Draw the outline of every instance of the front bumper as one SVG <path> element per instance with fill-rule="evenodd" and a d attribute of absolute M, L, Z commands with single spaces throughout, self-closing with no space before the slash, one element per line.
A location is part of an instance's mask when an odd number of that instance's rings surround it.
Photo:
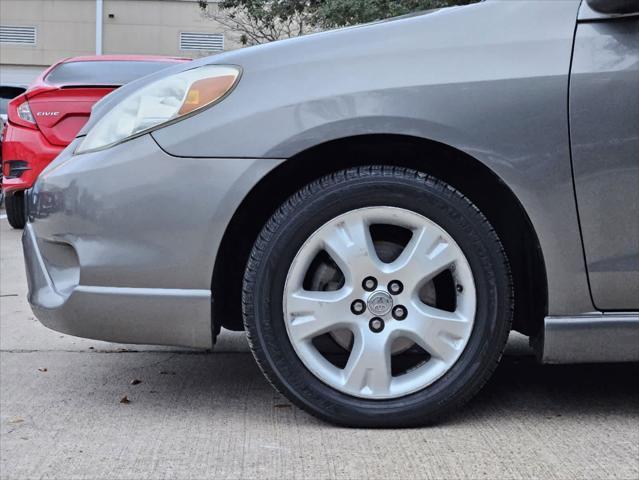
<path fill-rule="evenodd" d="M 250 190 L 264 174 L 281 162 L 277 160 L 190 158 L 176 158 L 163 152 L 149 134 L 106 150 L 74 156 L 75 141 L 44 170 L 29 193 L 27 204 L 28 223 L 22 236 L 29 287 L 29 301 L 38 319 L 49 328 L 73 335 L 115 342 L 176 345 L 209 349 L 213 343 L 211 282 L 217 251 L 232 215 Z"/>
<path fill-rule="evenodd" d="M 23 234 L 23 245 L 29 290 L 29 303 L 40 322 L 51 329 L 76 336 L 116 342 L 173 345 L 207 348 L 212 347 L 210 316 L 211 295 L 209 290 L 193 290 L 89 286 L 79 285 L 79 265 L 57 265 L 47 261 L 40 250 L 33 225 L 28 224 Z M 44 247 L 50 252 L 58 249 L 58 256 L 63 258 L 62 249 L 72 250 L 70 245 L 57 244 Z"/>

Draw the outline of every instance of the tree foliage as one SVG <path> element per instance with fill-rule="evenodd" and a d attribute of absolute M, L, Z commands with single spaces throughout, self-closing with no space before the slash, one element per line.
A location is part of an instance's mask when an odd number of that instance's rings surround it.
<path fill-rule="evenodd" d="M 478 0 L 222 0 L 215 6 L 207 0 L 199 0 L 199 6 L 205 16 L 218 22 L 229 31 L 240 35 L 240 43 L 252 45 L 305 34 L 314 31 L 368 22 L 428 9 L 471 3 Z"/>
<path fill-rule="evenodd" d="M 477 0 L 327 0 L 318 2 L 317 17 L 318 25 L 327 28 L 346 26 L 369 22 L 430 9 L 471 3 Z"/>

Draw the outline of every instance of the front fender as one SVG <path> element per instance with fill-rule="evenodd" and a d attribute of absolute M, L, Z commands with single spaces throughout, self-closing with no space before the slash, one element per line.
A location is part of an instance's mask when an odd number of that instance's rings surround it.
<path fill-rule="evenodd" d="M 579 0 L 558 2 L 496 1 L 437 11 L 432 14 L 271 44 L 224 57 L 242 66 L 245 73 L 233 94 L 216 106 L 197 115 L 152 133 L 156 140 L 169 154 L 190 157 L 257 158 L 290 158 L 307 149 L 335 139 L 368 134 L 402 134 L 436 141 L 465 152 L 485 165 L 509 186 L 528 214 L 540 240 L 548 272 L 549 311 L 557 316 L 593 310 L 586 278 L 572 185 L 567 116 L 568 76 Z"/>

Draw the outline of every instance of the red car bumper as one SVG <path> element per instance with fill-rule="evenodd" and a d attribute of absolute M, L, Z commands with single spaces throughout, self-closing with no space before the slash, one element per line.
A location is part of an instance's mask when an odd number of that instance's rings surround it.
<path fill-rule="evenodd" d="M 27 128 L 7 123 L 2 144 L 2 172 L 3 176 L 2 189 L 4 193 L 12 193 L 25 190 L 32 186 L 40 173 L 65 147 L 52 145 L 47 141 L 39 130 Z"/>

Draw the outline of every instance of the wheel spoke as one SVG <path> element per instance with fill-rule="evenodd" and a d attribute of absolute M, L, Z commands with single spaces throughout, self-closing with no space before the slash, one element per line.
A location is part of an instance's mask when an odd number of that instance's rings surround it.
<path fill-rule="evenodd" d="M 413 232 L 413 236 L 400 255 L 390 266 L 393 271 L 415 285 L 420 285 L 425 281 L 430 280 L 449 267 L 457 260 L 459 250 L 430 226 L 424 226 Z"/>
<path fill-rule="evenodd" d="M 351 280 L 364 277 L 379 270 L 379 262 L 371 236 L 369 227 L 361 216 L 353 216 L 339 222 L 324 235 L 323 240 L 324 248 L 341 269 L 347 280 Z"/>
<path fill-rule="evenodd" d="M 373 335 L 357 332 L 352 350 L 343 372 L 344 386 L 350 390 L 365 394 L 384 395 L 389 392 L 392 377 L 391 373 L 390 352 L 388 336 L 381 334 Z"/>
<path fill-rule="evenodd" d="M 409 309 L 410 313 L 408 318 L 400 323 L 396 324 L 395 330 L 402 336 L 410 338 L 423 348 L 433 357 L 443 361 L 448 364 L 453 362 L 457 357 L 459 352 L 464 346 L 463 339 L 467 338 L 469 331 L 472 327 L 472 322 L 456 312 L 450 312 L 414 302 L 413 306 Z"/>
<path fill-rule="evenodd" d="M 353 317 L 346 303 L 347 292 L 343 290 L 326 292 L 322 291 L 311 291 L 301 290 L 287 297 L 287 310 L 289 314 L 289 329 L 295 340 L 308 340 L 327 332 L 349 324 Z"/>

